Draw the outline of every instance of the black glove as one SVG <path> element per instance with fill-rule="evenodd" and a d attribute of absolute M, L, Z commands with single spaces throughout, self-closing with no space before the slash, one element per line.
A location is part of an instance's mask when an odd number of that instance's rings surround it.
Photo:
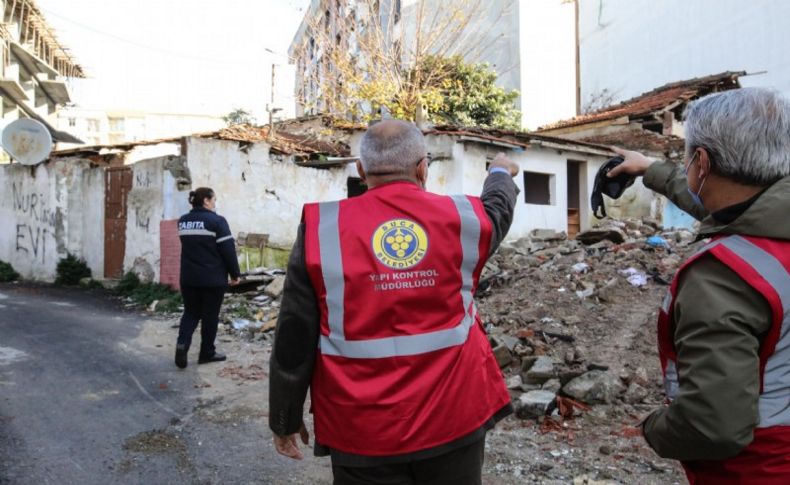
<path fill-rule="evenodd" d="M 605 218 L 607 215 L 605 209 L 603 198 L 604 194 L 613 199 L 619 198 L 624 192 L 629 187 L 634 183 L 636 177 L 623 173 L 613 178 L 607 177 L 607 173 L 625 160 L 622 157 L 618 156 L 607 161 L 597 172 L 591 197 L 591 205 L 594 215 L 598 218 Z"/>

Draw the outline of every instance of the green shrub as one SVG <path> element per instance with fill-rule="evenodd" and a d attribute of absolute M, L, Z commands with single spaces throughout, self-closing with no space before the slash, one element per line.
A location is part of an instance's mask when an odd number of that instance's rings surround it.
<path fill-rule="evenodd" d="M 91 277 L 91 271 L 86 262 L 67 252 L 67 256 L 58 262 L 56 270 L 56 277 L 55 284 L 60 285 L 78 285 L 81 279 Z"/>
<path fill-rule="evenodd" d="M 136 273 L 130 271 L 124 274 L 115 289 L 120 295 L 126 296 L 130 296 L 131 294 L 141 283 Z"/>
<path fill-rule="evenodd" d="M 15 271 L 11 264 L 7 263 L 3 261 L 0 261 L 0 282 L 9 282 L 14 281 L 18 279 L 20 275 Z"/>
<path fill-rule="evenodd" d="M 157 283 L 142 283 L 134 272 L 127 272 L 122 278 L 116 287 L 116 291 L 121 295 L 129 298 L 135 303 L 139 305 L 148 307 L 155 301 L 159 301 L 156 307 L 156 311 L 167 312 L 177 312 L 182 304 L 182 299 L 180 293 L 175 291 L 169 286 Z"/>
<path fill-rule="evenodd" d="M 86 282 L 81 282 L 80 285 L 81 286 L 87 289 L 103 289 L 104 287 L 101 282 L 93 279 L 91 279 Z"/>

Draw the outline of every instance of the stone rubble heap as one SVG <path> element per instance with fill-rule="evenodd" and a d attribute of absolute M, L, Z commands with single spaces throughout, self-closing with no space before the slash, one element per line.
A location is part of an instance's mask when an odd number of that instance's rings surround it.
<path fill-rule="evenodd" d="M 250 271 L 243 277 L 242 282 L 239 286 L 226 293 L 220 321 L 226 323 L 226 332 L 238 335 L 248 340 L 267 340 L 273 338 L 273 331 L 275 327 L 285 280 L 285 273 L 281 270 L 270 270 L 263 268 L 258 268 Z"/>
<path fill-rule="evenodd" d="M 663 230 L 652 220 L 609 221 L 568 241 L 565 233 L 549 230 L 534 230 L 529 237 L 502 245 L 488 263 L 482 275 L 477 300 L 497 360 L 504 373 L 519 417 L 526 419 L 561 415 L 571 417 L 591 405 L 646 404 L 658 403 L 662 398 L 660 381 L 639 362 L 645 359 L 657 359 L 653 345 L 642 346 L 634 356 L 634 348 L 628 349 L 628 337 L 619 330 L 631 316 L 630 309 L 639 304 L 643 315 L 650 312 L 644 305 L 653 305 L 657 291 L 663 292 L 681 263 L 696 245 L 694 233 L 687 230 Z M 621 362 L 618 352 L 629 353 L 634 365 Z M 653 321 L 639 324 L 654 325 Z"/>

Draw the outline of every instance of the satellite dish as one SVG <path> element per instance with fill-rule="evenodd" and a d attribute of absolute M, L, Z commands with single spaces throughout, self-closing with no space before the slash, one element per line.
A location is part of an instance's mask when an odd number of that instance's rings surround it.
<path fill-rule="evenodd" d="M 2 132 L 2 145 L 12 158 L 22 164 L 27 165 L 34 165 L 43 161 L 48 158 L 52 149 L 52 138 L 46 126 L 40 122 L 33 119 L 25 118 L 21 118 L 12 122 L 5 127 Z"/>

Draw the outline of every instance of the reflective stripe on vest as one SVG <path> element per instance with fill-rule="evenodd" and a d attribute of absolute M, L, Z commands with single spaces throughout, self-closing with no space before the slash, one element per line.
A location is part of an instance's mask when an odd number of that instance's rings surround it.
<path fill-rule="evenodd" d="M 319 217 L 318 237 L 323 281 L 326 290 L 327 318 L 330 335 L 320 337 L 319 346 L 322 354 L 352 358 L 381 358 L 405 356 L 422 354 L 455 346 L 465 343 L 475 319 L 475 311 L 472 294 L 474 273 L 479 261 L 479 248 L 481 229 L 479 220 L 470 201 L 465 195 L 451 197 L 461 218 L 461 243 L 463 255 L 461 266 L 462 284 L 460 292 L 464 308 L 464 315 L 460 323 L 455 327 L 422 334 L 350 341 L 345 339 L 343 324 L 344 320 L 344 276 L 339 231 L 339 202 L 319 203 Z"/>
<path fill-rule="evenodd" d="M 674 360 L 668 359 L 666 367 L 664 371 L 664 386 L 667 397 L 671 400 L 675 399 L 679 390 L 679 383 L 676 363 Z"/>
<path fill-rule="evenodd" d="M 203 229 L 185 229 L 177 231 L 179 236 L 209 236 L 216 237 L 216 232 Z"/>
<path fill-rule="evenodd" d="M 778 296 L 782 306 L 783 316 L 779 339 L 774 352 L 767 360 L 763 376 L 763 391 L 760 397 L 759 406 L 760 422 L 758 426 L 762 428 L 780 425 L 790 425 L 790 275 L 785 268 L 773 255 L 742 237 L 732 236 L 718 241 L 757 271 L 773 289 Z"/>
<path fill-rule="evenodd" d="M 748 265 L 766 281 L 778 296 L 782 309 L 782 321 L 779 336 L 774 352 L 767 360 L 763 375 L 763 389 L 759 401 L 760 428 L 790 425 L 790 275 L 782 264 L 775 256 L 741 236 L 733 235 L 713 241 L 701 249 L 697 255 L 715 248 L 720 245 L 726 248 Z M 665 383 L 670 399 L 674 398 L 677 392 L 677 385 L 672 385 L 671 379 L 677 381 L 677 370 L 674 362 L 669 359 L 665 373 Z M 665 298 L 662 310 L 668 314 L 672 303 L 671 293 L 669 301 Z M 670 393 L 670 388 L 676 392 Z"/>

